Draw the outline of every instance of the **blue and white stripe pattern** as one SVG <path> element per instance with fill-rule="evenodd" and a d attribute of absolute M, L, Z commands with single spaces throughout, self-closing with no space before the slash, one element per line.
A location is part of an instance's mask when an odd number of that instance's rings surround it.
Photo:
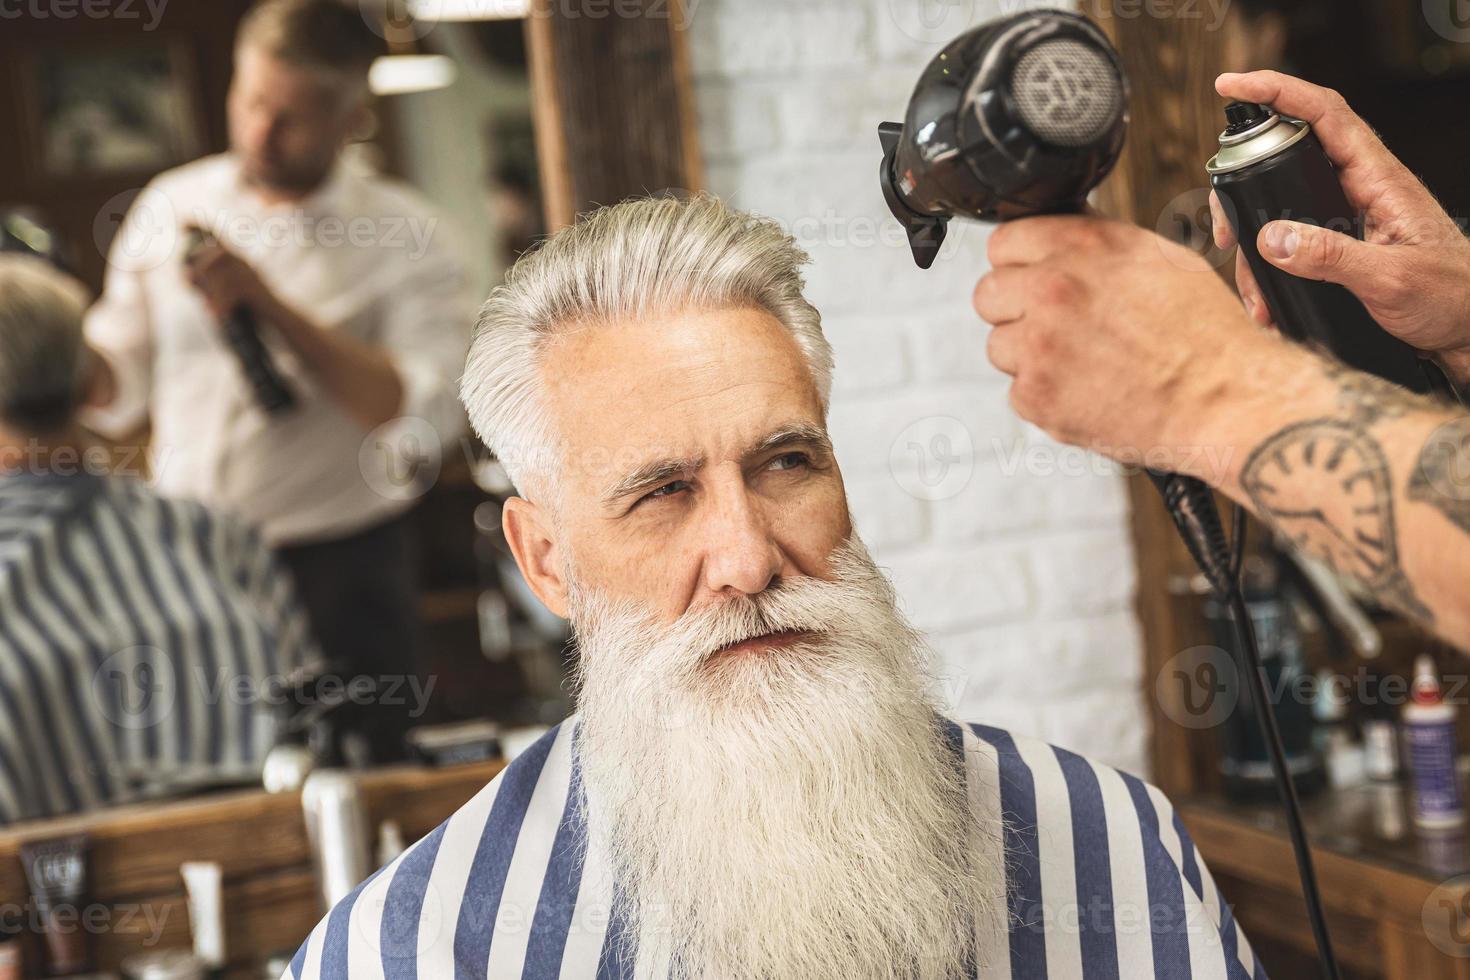
<path fill-rule="evenodd" d="M 311 657 L 309 631 L 288 576 L 254 532 L 192 503 L 160 498 L 136 480 L 32 473 L 0 477 L 0 824 L 63 814 L 136 798 L 167 786 L 257 775 L 273 735 L 266 684 Z"/>
<path fill-rule="evenodd" d="M 582 828 L 578 806 L 579 772 L 574 760 L 575 715 L 537 741 L 450 819 L 372 877 L 328 913 L 299 950 L 282 980 L 457 978 L 597 980 L 667 976 L 657 945 L 628 939 L 606 863 Z M 971 799 L 978 812 L 1003 813 L 1009 919 L 984 926 L 978 947 L 998 951 L 976 974 L 988 980 L 1139 980 L 1264 980 L 1265 975 L 1183 826 L 1162 793 L 1136 778 L 1059 749 L 994 728 L 945 722 L 950 741 L 965 762 Z"/>

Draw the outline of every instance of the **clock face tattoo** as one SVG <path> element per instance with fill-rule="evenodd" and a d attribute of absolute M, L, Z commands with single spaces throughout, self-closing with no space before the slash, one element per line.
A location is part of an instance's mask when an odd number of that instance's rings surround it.
<path fill-rule="evenodd" d="M 1322 558 L 1331 568 L 1360 582 L 1382 602 L 1426 621 L 1431 615 L 1415 595 L 1399 564 L 1388 464 L 1377 442 L 1352 423 L 1327 419 L 1299 423 L 1282 430 L 1253 452 L 1242 471 L 1242 484 L 1260 514 L 1305 552 Z M 1310 497 L 1299 490 L 1303 483 L 1314 488 Z"/>

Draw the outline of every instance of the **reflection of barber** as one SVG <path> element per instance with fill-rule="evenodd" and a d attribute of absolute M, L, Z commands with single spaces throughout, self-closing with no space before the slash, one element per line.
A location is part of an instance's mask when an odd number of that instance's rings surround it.
<path fill-rule="evenodd" d="M 1257 327 L 1200 256 L 1135 227 L 1094 218 L 1043 217 L 1006 225 L 993 233 L 989 249 L 993 269 L 975 288 L 974 307 L 994 327 L 987 346 L 991 362 L 1014 378 L 1010 400 L 1019 413 L 1059 438 L 1120 457 L 1148 451 L 1150 463 L 1199 477 L 1241 502 L 1298 545 L 1367 588 L 1378 600 L 1430 626 L 1450 640 L 1470 648 L 1470 419 L 1461 412 L 1328 362 Z M 1272 222 L 1258 242 L 1263 256 L 1291 274 L 1340 283 L 1357 295 L 1383 327 L 1437 360 L 1461 387 L 1470 383 L 1470 244 L 1428 192 L 1336 94 L 1274 72 L 1222 76 L 1216 86 L 1225 97 L 1267 104 L 1310 123 L 1339 171 L 1348 199 L 1367 217 L 1367 241 L 1291 222 Z M 1246 272 L 1238 277 L 1245 304 L 1259 324 L 1269 320 L 1258 288 Z"/>
<path fill-rule="evenodd" d="M 111 368 L 107 407 L 87 421 L 117 437 L 151 416 L 161 491 L 204 501 L 254 521 L 294 573 L 327 656 L 351 674 L 400 676 L 411 671 L 415 616 L 412 548 L 403 512 L 414 495 L 415 458 L 456 437 L 461 418 L 451 386 L 462 365 L 472 308 L 456 252 L 425 202 L 402 187 L 355 171 L 338 159 L 347 140 L 367 123 L 367 70 L 382 45 L 355 7 L 322 0 L 264 0 L 248 14 L 240 30 L 228 106 L 232 151 L 160 175 L 133 205 L 114 242 L 104 295 L 88 317 L 88 336 Z M 297 404 L 282 414 L 264 412 L 219 327 L 241 306 L 250 311 Z M 379 706 L 371 728 L 376 755 L 393 755 L 401 741 L 402 713 Z M 188 227 L 199 226 L 219 239 L 179 261 Z"/>

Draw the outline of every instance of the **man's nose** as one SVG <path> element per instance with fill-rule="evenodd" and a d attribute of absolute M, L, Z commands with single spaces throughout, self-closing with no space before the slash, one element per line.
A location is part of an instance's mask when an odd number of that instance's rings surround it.
<path fill-rule="evenodd" d="M 272 148 L 277 138 L 279 126 L 275 119 L 268 117 L 260 117 L 252 121 L 247 130 L 247 137 L 248 149 L 257 154 L 263 154 Z"/>
<path fill-rule="evenodd" d="M 746 494 L 740 493 L 720 503 L 705 530 L 706 537 L 704 586 L 710 591 L 716 593 L 736 592 L 753 595 L 765 590 L 781 572 L 783 564 L 781 551 L 771 534 L 767 520 Z"/>

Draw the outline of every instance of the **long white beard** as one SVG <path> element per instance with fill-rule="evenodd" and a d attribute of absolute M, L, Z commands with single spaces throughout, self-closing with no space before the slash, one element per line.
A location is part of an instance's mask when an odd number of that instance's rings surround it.
<path fill-rule="evenodd" d="M 658 626 L 646 612 L 579 589 L 572 598 L 572 617 L 580 643 L 578 741 L 591 831 L 604 847 L 628 904 L 631 934 L 663 936 L 674 976 L 710 980 L 852 980 L 954 977 L 997 953 L 975 948 L 976 921 L 1004 914 L 1004 866 L 999 854 L 1000 815 L 975 814 L 968 804 L 964 776 L 927 691 L 929 651 L 897 611 L 893 591 L 855 535 L 834 556 L 835 581 L 790 578 L 763 593 L 688 612 L 672 625 Z M 819 632 L 813 640 L 755 655 L 709 658 L 729 642 L 784 629 Z"/>

